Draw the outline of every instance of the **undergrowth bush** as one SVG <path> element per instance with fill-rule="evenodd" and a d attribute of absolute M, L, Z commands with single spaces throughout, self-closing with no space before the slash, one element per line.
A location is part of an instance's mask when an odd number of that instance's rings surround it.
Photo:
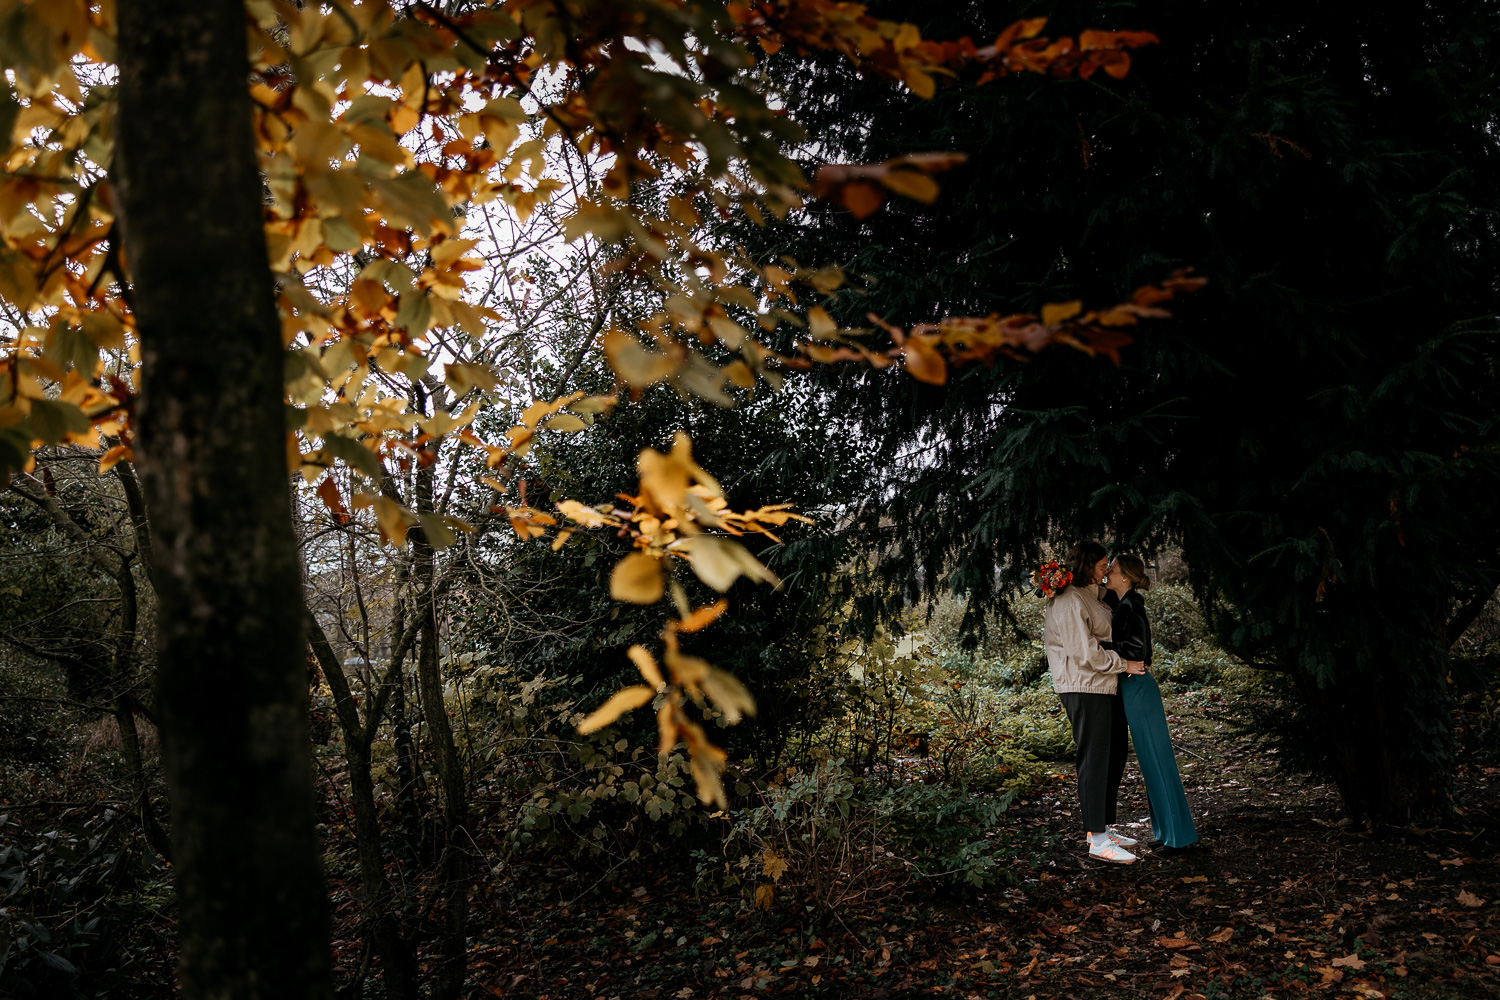
<path fill-rule="evenodd" d="M 170 906 L 170 890 L 166 870 L 142 843 L 130 820 L 109 809 L 89 815 L 71 810 L 46 827 L 31 832 L 0 815 L 0 970 L 0 996 L 68 1000 L 128 994 L 144 985 L 122 969 L 130 963 L 122 952 L 122 937 L 162 908 Z"/>
<path fill-rule="evenodd" d="M 1145 605 L 1151 625 L 1153 646 L 1158 658 L 1165 652 L 1173 652 L 1195 643 L 1213 644 L 1213 638 L 1189 587 L 1181 585 L 1155 586 L 1145 593 Z"/>
<path fill-rule="evenodd" d="M 1014 745 L 1042 761 L 1071 759 L 1075 752 L 1070 724 L 1058 698 L 1047 679 L 1042 679 L 1028 687 L 1003 693 L 1000 698 L 1001 710 L 997 725 L 1014 738 Z"/>
<path fill-rule="evenodd" d="M 1218 683 L 1226 672 L 1239 666 L 1238 661 L 1214 645 L 1200 638 L 1195 638 L 1186 644 L 1175 649 L 1162 649 L 1154 651 L 1152 671 L 1159 681 L 1180 685 L 1210 685 Z"/>
<path fill-rule="evenodd" d="M 825 760 L 809 768 L 790 768 L 780 779 L 748 790 L 756 804 L 734 811 L 732 828 L 717 851 L 697 851 L 698 889 L 741 891 L 759 908 L 770 908 L 781 898 L 825 916 L 842 908 L 887 893 L 912 877 L 930 879 L 951 887 L 985 887 L 1000 877 L 1002 855 L 998 843 L 988 836 L 1009 806 L 1013 794 L 976 795 L 948 785 L 906 781 L 890 786 L 854 773 L 842 760 Z"/>

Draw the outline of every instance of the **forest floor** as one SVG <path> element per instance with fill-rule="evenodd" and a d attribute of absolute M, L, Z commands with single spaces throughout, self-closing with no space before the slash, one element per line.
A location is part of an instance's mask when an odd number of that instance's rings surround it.
<path fill-rule="evenodd" d="M 476 994 L 542 1000 L 642 1000 L 794 996 L 892 998 L 933 994 L 1018 1000 L 1146 997 L 1169 1000 L 1227 997 L 1495 998 L 1500 985 L 1500 768 L 1465 763 L 1457 776 L 1463 821 L 1458 829 L 1357 828 L 1344 821 L 1334 788 L 1281 773 L 1266 755 L 1224 732 L 1217 696 L 1189 691 L 1167 697 L 1169 717 L 1202 842 L 1195 850 L 1168 859 L 1145 853 L 1134 866 L 1089 862 L 1076 823 L 1071 768 L 1057 765 L 1050 785 L 1015 804 L 997 832 L 1013 848 L 1008 879 L 982 893 L 944 894 L 914 882 L 814 923 L 781 904 L 757 911 L 738 896 L 694 895 L 690 858 L 664 855 L 611 883 L 589 885 L 559 869 L 510 867 L 502 892 L 478 904 L 471 957 Z M 1132 759 L 1122 792 L 1122 825 L 1148 840 L 1143 786 Z"/>

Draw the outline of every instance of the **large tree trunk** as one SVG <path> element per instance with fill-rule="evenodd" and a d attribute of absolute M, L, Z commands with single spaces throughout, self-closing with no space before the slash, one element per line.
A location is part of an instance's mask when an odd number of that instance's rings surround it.
<path fill-rule="evenodd" d="M 283 352 L 261 221 L 261 187 L 252 140 L 244 5 L 239 0 L 119 0 L 119 115 L 115 173 L 143 358 L 136 453 L 151 524 L 159 607 L 159 718 L 172 815 L 182 994 L 216 1000 L 324 998 L 332 996 L 328 905 L 314 823 L 299 570 L 290 515 L 282 389 Z"/>
<path fill-rule="evenodd" d="M 1452 812 L 1451 775 L 1454 759 L 1453 706 L 1440 656 L 1424 662 L 1385 663 L 1379 672 L 1346 670 L 1341 681 L 1321 686 L 1302 672 L 1297 675 L 1300 690 L 1310 710 L 1306 732 L 1317 744 L 1352 818 L 1405 824 L 1438 820 Z"/>

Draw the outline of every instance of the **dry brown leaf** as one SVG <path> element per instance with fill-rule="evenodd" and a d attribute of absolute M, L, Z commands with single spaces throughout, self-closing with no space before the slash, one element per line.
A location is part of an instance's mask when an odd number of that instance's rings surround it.
<path fill-rule="evenodd" d="M 1461 890 L 1455 898 L 1457 902 L 1466 907 L 1477 908 L 1484 906 L 1486 901 L 1471 893 L 1467 890 Z"/>

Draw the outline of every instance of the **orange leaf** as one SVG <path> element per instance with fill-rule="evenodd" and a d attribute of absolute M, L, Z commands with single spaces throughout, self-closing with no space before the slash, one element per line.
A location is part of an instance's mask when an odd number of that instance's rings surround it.
<path fill-rule="evenodd" d="M 685 619 L 677 624 L 676 630 L 680 632 L 696 632 L 706 627 L 714 621 L 728 608 L 727 600 L 720 599 L 713 604 L 702 607 L 698 609 Z"/>
<path fill-rule="evenodd" d="M 98 472 L 101 476 L 121 461 L 133 461 L 133 452 L 131 448 L 125 445 L 117 445 L 107 450 L 100 460 Z"/>
<path fill-rule="evenodd" d="M 917 380 L 940 386 L 946 383 L 948 373 L 946 361 L 934 346 L 936 338 L 931 335 L 912 334 L 903 347 L 908 372 Z"/>
<path fill-rule="evenodd" d="M 840 195 L 840 202 L 858 219 L 863 219 L 874 213 L 882 204 L 884 197 L 880 189 L 873 184 L 866 181 L 855 181 L 843 186 Z"/>
<path fill-rule="evenodd" d="M 348 523 L 350 516 L 335 482 L 332 478 L 328 477 L 321 482 L 316 491 L 318 496 L 333 515 L 335 523 L 342 525 Z"/>

